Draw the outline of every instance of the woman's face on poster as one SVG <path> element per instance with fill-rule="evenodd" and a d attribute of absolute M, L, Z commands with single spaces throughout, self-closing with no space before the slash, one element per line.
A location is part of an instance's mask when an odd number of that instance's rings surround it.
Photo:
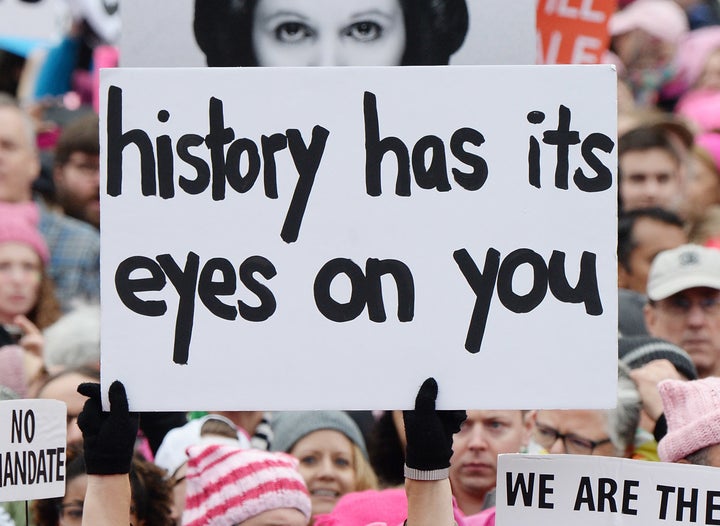
<path fill-rule="evenodd" d="M 403 10 L 398 0 L 258 0 L 254 15 L 252 32 L 253 46 L 259 66 L 383 66 L 400 65 L 405 50 L 406 38 Z"/>

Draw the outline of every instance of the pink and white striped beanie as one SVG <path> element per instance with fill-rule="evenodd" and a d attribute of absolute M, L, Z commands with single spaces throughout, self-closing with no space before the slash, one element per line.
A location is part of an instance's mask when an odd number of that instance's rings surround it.
<path fill-rule="evenodd" d="M 298 460 L 290 455 L 251 449 L 243 449 L 229 444 L 191 445 L 187 451 L 188 456 L 186 504 L 181 523 L 186 526 L 233 526 L 266 511 L 282 508 L 295 508 L 302 512 L 309 521 L 311 514 L 311 501 L 303 479 L 297 469 Z"/>

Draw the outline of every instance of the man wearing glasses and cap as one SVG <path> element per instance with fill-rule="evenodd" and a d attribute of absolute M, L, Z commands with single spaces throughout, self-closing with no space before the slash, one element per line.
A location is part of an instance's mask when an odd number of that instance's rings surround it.
<path fill-rule="evenodd" d="M 662 252 L 653 260 L 648 279 L 648 302 L 644 310 L 646 326 L 651 335 L 672 342 L 685 350 L 690 356 L 697 369 L 699 377 L 720 376 L 720 250 L 690 244 Z"/>

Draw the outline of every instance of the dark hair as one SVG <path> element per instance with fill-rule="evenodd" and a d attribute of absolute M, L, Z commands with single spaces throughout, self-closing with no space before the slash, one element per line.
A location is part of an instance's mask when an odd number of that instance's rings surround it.
<path fill-rule="evenodd" d="M 659 222 L 668 225 L 684 228 L 684 224 L 681 218 L 676 214 L 663 208 L 655 207 L 636 209 L 622 213 L 618 219 L 618 243 L 617 248 L 618 262 L 627 272 L 632 273 L 630 261 L 632 252 L 637 248 L 637 241 L 634 235 L 634 229 L 637 221 L 644 218 Z"/>
<path fill-rule="evenodd" d="M 174 523 L 171 517 L 172 489 L 169 482 L 165 477 L 165 470 L 135 455 L 132 464 L 132 468 L 129 474 L 134 511 L 137 518 L 149 525 L 156 526 L 170 526 Z"/>
<path fill-rule="evenodd" d="M 54 162 L 56 166 L 64 166 L 73 152 L 80 152 L 93 155 L 99 155 L 99 118 L 93 111 L 74 120 L 64 127 L 58 140 L 55 150 Z"/>
<path fill-rule="evenodd" d="M 399 0 L 403 11 L 406 30 L 406 46 L 402 61 L 402 65 L 447 65 L 451 55 L 457 51 L 464 41 L 468 28 L 468 12 L 465 0 Z M 252 43 L 252 21 L 258 0 L 195 0 L 194 31 L 196 40 L 207 59 L 207 65 L 213 67 L 258 66 Z"/>
<path fill-rule="evenodd" d="M 658 148 L 667 152 L 674 160 L 678 165 L 681 161 L 680 155 L 669 138 L 666 131 L 659 126 L 651 125 L 647 125 L 634 128 L 621 135 L 618 140 L 618 160 L 626 153 L 633 151 L 643 151 Z"/>
<path fill-rule="evenodd" d="M 370 432 L 367 445 L 369 458 L 371 465 L 378 477 L 381 487 L 394 487 L 404 483 L 404 453 L 393 418 L 392 411 L 385 411 L 381 417 L 376 421 Z"/>

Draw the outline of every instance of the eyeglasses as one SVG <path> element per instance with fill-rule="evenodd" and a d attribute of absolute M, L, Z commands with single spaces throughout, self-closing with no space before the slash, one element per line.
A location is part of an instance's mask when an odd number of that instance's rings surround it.
<path fill-rule="evenodd" d="M 598 447 L 612 441 L 609 437 L 602 440 L 595 441 L 572 434 L 562 434 L 556 429 L 536 422 L 535 426 L 534 435 L 535 441 L 548 451 L 558 439 L 562 439 L 565 451 L 570 454 L 590 455 Z"/>
<path fill-rule="evenodd" d="M 82 524 L 83 510 L 83 503 L 74 501 L 69 503 L 63 503 L 58 505 L 59 522 L 61 526 L 78 526 Z"/>
<path fill-rule="evenodd" d="M 670 315 L 680 317 L 684 317 L 688 315 L 693 308 L 697 305 L 706 315 L 711 316 L 720 314 L 720 295 L 708 296 L 695 301 L 681 295 L 677 295 L 653 303 L 656 307 Z"/>

